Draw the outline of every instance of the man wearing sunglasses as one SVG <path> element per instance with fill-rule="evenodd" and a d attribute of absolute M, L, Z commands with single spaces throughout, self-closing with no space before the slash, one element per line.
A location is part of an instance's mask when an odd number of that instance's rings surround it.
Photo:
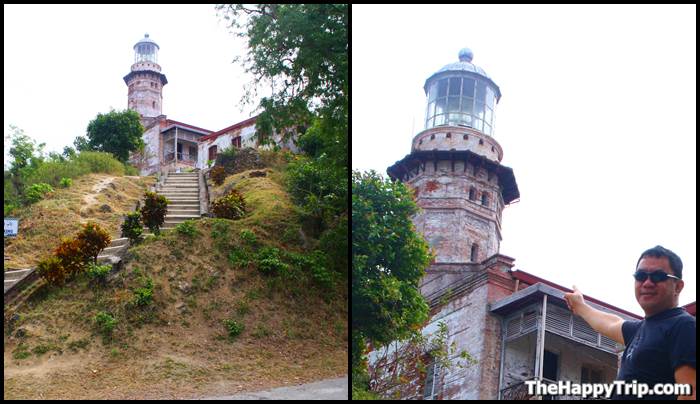
<path fill-rule="evenodd" d="M 626 346 L 617 378 L 631 384 L 634 379 L 639 383 L 646 383 L 651 390 L 656 384 L 678 383 L 691 385 L 692 395 L 650 396 L 641 397 L 648 399 L 695 399 L 696 359 L 696 339 L 695 318 L 678 306 L 678 297 L 684 286 L 681 259 L 673 251 L 657 246 L 641 253 L 634 276 L 635 296 L 645 315 L 643 321 L 626 321 L 613 314 L 597 310 L 585 303 L 581 292 L 574 286 L 573 293 L 566 293 L 564 297 L 570 309 L 575 314 L 583 318 L 594 330 Z M 636 396 L 613 396 L 614 399 L 637 398 Z"/>

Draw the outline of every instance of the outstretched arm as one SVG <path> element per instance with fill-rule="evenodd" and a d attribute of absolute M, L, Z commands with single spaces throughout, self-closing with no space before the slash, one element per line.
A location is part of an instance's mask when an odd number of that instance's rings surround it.
<path fill-rule="evenodd" d="M 615 341 L 624 345 L 624 340 L 622 332 L 622 325 L 624 321 L 621 317 L 595 309 L 584 302 L 582 293 L 574 285 L 572 293 L 565 293 L 564 297 L 570 310 L 575 314 L 583 318 L 594 330 Z"/>

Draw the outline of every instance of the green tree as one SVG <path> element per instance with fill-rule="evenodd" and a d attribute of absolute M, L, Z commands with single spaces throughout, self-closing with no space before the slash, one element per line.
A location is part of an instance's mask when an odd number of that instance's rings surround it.
<path fill-rule="evenodd" d="M 217 6 L 217 10 L 221 13 L 237 36 L 246 38 L 249 51 L 243 58 L 234 58 L 235 62 L 242 62 L 246 70 L 255 77 L 247 87 L 242 101 L 248 103 L 255 98 L 259 86 L 270 85 L 271 95 L 262 98 L 257 106 L 261 111 L 256 121 L 256 133 L 261 144 L 269 143 L 274 131 L 286 136 L 298 134 L 297 144 L 311 158 L 294 161 L 287 168 L 287 183 L 290 193 L 302 208 L 313 234 L 333 244 L 329 254 L 331 262 L 339 263 L 347 260 L 343 256 L 347 250 L 348 239 L 337 237 L 338 230 L 347 222 L 347 193 L 348 163 L 347 157 L 348 129 L 348 4 L 239 4 Z"/>
<path fill-rule="evenodd" d="M 12 160 L 10 166 L 10 179 L 15 191 L 16 195 L 23 195 L 26 178 L 44 162 L 43 149 L 46 143 L 42 143 L 37 145 L 35 141 L 25 134 L 23 130 L 13 125 L 9 125 L 12 132 L 10 135 L 11 145 L 9 153 Z"/>
<path fill-rule="evenodd" d="M 98 114 L 96 118 L 90 122 L 87 128 L 87 143 L 80 137 L 76 138 L 75 144 L 78 150 L 92 150 L 105 152 L 113 154 L 121 163 L 126 163 L 129 158 L 131 152 L 135 152 L 143 148 L 144 144 L 142 137 L 145 129 L 140 122 L 140 117 L 138 113 L 132 110 L 118 111 L 113 110 L 106 114 Z"/>
<path fill-rule="evenodd" d="M 367 371 L 363 356 L 366 344 L 371 343 L 375 346 L 381 346 L 395 340 L 404 340 L 415 334 L 428 318 L 428 306 L 417 287 L 431 259 L 428 244 L 415 230 L 411 218 L 418 210 L 410 190 L 401 183 L 382 178 L 377 172 L 362 173 L 354 171 L 352 175 L 352 356 L 353 374 L 361 375 Z"/>
<path fill-rule="evenodd" d="M 249 51 L 243 62 L 246 71 L 253 74 L 255 79 L 247 89 L 244 101 L 249 102 L 257 93 L 257 83 L 269 83 L 273 90 L 271 96 L 262 98 L 258 106 L 262 111 L 256 122 L 256 129 L 263 143 L 268 139 L 274 128 L 301 131 L 315 123 L 322 132 L 323 143 L 332 147 L 330 151 L 338 166 L 347 167 L 348 74 L 348 34 L 347 29 L 349 4 L 269 4 L 245 5 L 237 4 L 216 6 L 238 36 L 247 38 Z M 239 57 L 233 61 L 242 61 Z"/>

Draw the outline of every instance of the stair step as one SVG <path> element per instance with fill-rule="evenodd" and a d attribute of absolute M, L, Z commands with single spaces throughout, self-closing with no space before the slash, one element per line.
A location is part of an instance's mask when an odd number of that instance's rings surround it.
<path fill-rule="evenodd" d="M 127 248 L 127 245 L 125 244 L 117 246 L 112 246 L 104 248 L 101 253 L 110 253 L 110 254 L 120 250 L 123 250 Z"/>
<path fill-rule="evenodd" d="M 167 208 L 176 208 L 179 210 L 197 209 L 197 211 L 200 207 L 199 204 L 180 204 L 174 205 L 176 204 L 172 204 Z"/>
<path fill-rule="evenodd" d="M 127 244 L 128 242 L 128 238 L 124 237 L 120 238 L 112 239 L 110 246 L 111 247 L 121 246 Z"/>

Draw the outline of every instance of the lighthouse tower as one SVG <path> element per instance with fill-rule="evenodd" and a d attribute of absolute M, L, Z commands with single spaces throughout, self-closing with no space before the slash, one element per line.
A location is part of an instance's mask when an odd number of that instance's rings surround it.
<path fill-rule="evenodd" d="M 445 322 L 450 333 L 448 344 L 454 343 L 458 351 L 465 350 L 478 360 L 464 369 L 443 369 L 427 360 L 426 378 L 411 380 L 402 394 L 402 398 L 447 399 L 496 399 L 498 395 L 501 343 L 501 320 L 489 312 L 490 303 L 512 294 L 514 283 L 509 274 L 515 259 L 500 254 L 502 211 L 506 206 L 519 198 L 519 192 L 512 169 L 501 164 L 503 149 L 495 137 L 495 109 L 501 97 L 500 88 L 484 70 L 472 63 L 473 53 L 468 49 L 461 49 L 458 62 L 448 64 L 430 76 L 425 82 L 424 89 L 427 99 L 424 129 L 413 137 L 410 154 L 387 169 L 388 175 L 413 189 L 420 212 L 412 219 L 417 229 L 430 244 L 435 256 L 420 283 L 421 292 L 430 306 L 430 320 L 423 330 L 424 334 L 435 333 L 440 322 Z"/>
<path fill-rule="evenodd" d="M 501 97 L 500 89 L 484 70 L 472 63 L 473 53 L 466 48 L 459 51 L 459 61 L 445 66 L 430 76 L 424 86 L 427 102 L 424 129 L 413 138 L 410 154 L 386 170 L 392 179 L 403 181 L 414 190 L 421 212 L 414 219 L 417 230 L 421 232 L 436 254 L 434 262 L 428 270 L 425 285 L 434 277 L 457 272 L 476 271 L 476 265 L 498 253 L 501 239 L 501 215 L 505 206 L 520 197 L 512 169 L 502 165 L 503 149 L 494 137 L 495 109 Z M 439 289 L 438 283 L 423 288 L 423 293 L 429 295 Z"/>
<path fill-rule="evenodd" d="M 131 72 L 124 77 L 124 81 L 128 87 L 128 108 L 136 111 L 140 114 L 142 118 L 153 118 L 162 115 L 162 87 L 168 83 L 165 75 L 161 73 L 161 69 L 157 59 L 159 48 L 155 41 L 149 38 L 149 34 L 145 34 L 145 37 L 139 41 L 134 45 L 135 57 L 134 62 L 131 67 Z"/>

